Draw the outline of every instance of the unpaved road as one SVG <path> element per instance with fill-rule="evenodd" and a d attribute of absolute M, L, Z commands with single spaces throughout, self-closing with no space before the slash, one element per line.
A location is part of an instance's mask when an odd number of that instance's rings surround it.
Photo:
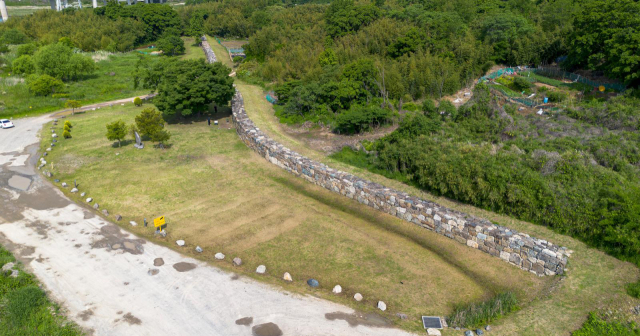
<path fill-rule="evenodd" d="M 73 203 L 47 181 L 42 179 L 33 168 L 38 160 L 38 130 L 50 117 L 43 116 L 16 120 L 16 127 L 8 130 L 0 129 L 0 243 L 14 253 L 42 282 L 52 297 L 66 309 L 69 317 L 95 335 L 278 335 L 277 328 L 285 335 L 410 335 L 397 329 L 372 327 L 365 324 L 351 326 L 346 322 L 355 311 L 343 306 L 315 298 L 283 292 L 263 284 L 231 274 L 134 236 Z"/>

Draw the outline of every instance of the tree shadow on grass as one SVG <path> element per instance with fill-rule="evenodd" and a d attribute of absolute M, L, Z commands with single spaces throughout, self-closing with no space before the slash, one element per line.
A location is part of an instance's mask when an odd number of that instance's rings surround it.
<path fill-rule="evenodd" d="M 130 140 L 123 140 L 120 142 L 120 146 L 119 146 L 117 141 L 112 143 L 111 147 L 114 148 L 119 148 L 123 147 L 128 146 L 135 142 L 136 141 Z"/>
<path fill-rule="evenodd" d="M 210 118 L 212 125 L 216 119 L 220 122 L 228 118 L 230 120 L 232 115 L 231 106 L 218 106 L 217 111 L 213 105 L 211 105 L 208 111 L 199 114 L 197 113 L 192 115 L 188 117 L 175 117 L 167 121 L 168 124 L 178 124 L 185 125 L 197 123 L 202 122 L 207 122 Z"/>

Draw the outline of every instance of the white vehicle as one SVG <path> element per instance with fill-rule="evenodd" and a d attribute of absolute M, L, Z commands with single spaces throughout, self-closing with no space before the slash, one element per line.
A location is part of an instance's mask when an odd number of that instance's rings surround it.
<path fill-rule="evenodd" d="M 4 128 L 10 128 L 14 127 L 14 125 L 10 120 L 6 119 L 0 119 L 0 128 L 6 129 Z"/>

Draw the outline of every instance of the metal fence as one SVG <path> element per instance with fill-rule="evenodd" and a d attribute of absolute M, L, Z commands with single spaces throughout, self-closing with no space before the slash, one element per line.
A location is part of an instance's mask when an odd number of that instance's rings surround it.
<path fill-rule="evenodd" d="M 613 90 L 617 92 L 622 92 L 626 90 L 626 85 L 619 83 L 610 83 L 591 80 L 582 76 L 578 74 L 567 72 L 560 69 L 554 68 L 547 68 L 540 67 L 531 69 L 535 73 L 544 76 L 548 77 L 557 78 L 561 78 L 564 80 L 569 80 L 573 82 L 577 82 L 585 84 L 595 88 L 603 87 L 606 89 Z"/>

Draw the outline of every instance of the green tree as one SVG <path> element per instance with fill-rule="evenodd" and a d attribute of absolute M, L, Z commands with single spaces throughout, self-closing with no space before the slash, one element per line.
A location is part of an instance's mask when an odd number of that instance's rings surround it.
<path fill-rule="evenodd" d="M 337 55 L 336 57 L 335 51 L 331 48 L 327 48 L 320 54 L 319 59 L 319 63 L 321 66 L 336 65 L 338 64 Z"/>
<path fill-rule="evenodd" d="M 142 106 L 142 99 L 139 97 L 135 97 L 133 101 L 134 105 L 137 106 Z"/>
<path fill-rule="evenodd" d="M 30 91 L 37 95 L 45 96 L 53 93 L 58 92 L 64 88 L 64 83 L 60 80 L 51 76 L 45 74 L 43 75 L 32 75 L 27 78 L 27 83 Z"/>
<path fill-rule="evenodd" d="M 355 5 L 353 0 L 333 0 L 325 13 L 325 29 L 330 36 L 335 37 L 343 36 L 357 31 L 362 27 L 367 25 L 372 22 L 380 16 L 380 10 L 375 6 L 370 4 L 366 5 Z"/>
<path fill-rule="evenodd" d="M 126 123 L 120 120 L 119 120 L 106 125 L 107 132 L 106 136 L 109 141 L 118 141 L 118 147 L 120 147 L 121 141 L 125 138 L 128 129 Z"/>
<path fill-rule="evenodd" d="M 211 103 L 221 106 L 227 105 L 235 92 L 233 85 L 233 78 L 229 77 L 230 69 L 218 62 L 213 64 L 206 63 L 203 58 L 195 60 L 182 60 L 167 64 L 158 86 L 158 94 L 154 99 L 154 103 L 163 113 L 166 117 L 180 116 L 187 117 L 194 113 L 206 111 Z"/>
<path fill-rule="evenodd" d="M 170 139 L 171 135 L 167 130 L 163 129 L 159 129 L 159 130 L 152 134 L 150 138 L 152 141 L 157 142 L 160 148 L 164 148 L 165 142 L 166 142 Z"/>
<path fill-rule="evenodd" d="M 59 43 L 73 49 L 75 46 L 71 40 L 70 38 L 65 36 L 66 37 L 63 37 L 59 38 L 58 43 Z"/>
<path fill-rule="evenodd" d="M 65 103 L 65 108 L 71 108 L 72 110 L 72 114 L 74 114 L 76 108 L 80 108 L 81 106 L 81 105 L 80 101 L 76 100 L 67 100 Z M 66 126 L 66 123 L 65 124 Z"/>
<path fill-rule="evenodd" d="M 92 58 L 87 56 L 84 56 L 80 54 L 74 54 L 70 57 L 66 67 L 66 71 L 65 78 L 75 80 L 81 77 L 81 76 L 90 74 L 94 72 L 97 68 Z"/>
<path fill-rule="evenodd" d="M 66 139 L 72 138 L 71 134 L 69 130 L 64 130 L 62 135 L 64 135 L 62 136 Z"/>
<path fill-rule="evenodd" d="M 61 79 L 67 75 L 69 61 L 73 54 L 72 49 L 65 45 L 60 43 L 56 43 L 45 46 L 39 49 L 34 55 L 33 59 L 38 73 Z"/>
<path fill-rule="evenodd" d="M 12 71 L 16 74 L 23 74 L 27 75 L 32 74 L 36 71 L 35 65 L 30 55 L 22 55 L 14 60 L 11 65 L 12 67 Z"/>
<path fill-rule="evenodd" d="M 196 44 L 200 44 L 201 38 L 204 34 L 204 14 L 200 12 L 194 12 L 191 17 L 189 23 L 189 31 L 190 35 L 194 38 Z"/>
<path fill-rule="evenodd" d="M 581 10 L 575 17 L 573 33 L 569 39 L 569 53 L 566 63 L 571 68 L 587 67 L 593 70 L 600 70 L 610 77 L 619 79 L 634 87 L 640 86 L 640 31 L 640 2 L 632 0 L 611 1 L 607 0 L 592 0 L 581 2 Z"/>
<path fill-rule="evenodd" d="M 144 108 L 139 115 L 135 117 L 135 122 L 137 129 L 141 135 L 151 138 L 155 133 L 164 128 L 165 122 L 160 112 L 155 109 L 155 108 Z"/>
<path fill-rule="evenodd" d="M 23 55 L 34 55 L 37 50 L 37 45 L 34 43 L 29 43 L 27 44 L 19 45 L 17 49 L 16 50 L 16 56 L 19 57 Z"/>
<path fill-rule="evenodd" d="M 0 41 L 4 43 L 13 45 L 22 44 L 28 42 L 28 37 L 20 30 L 16 28 L 12 28 L 4 31 L 0 37 Z"/>
<path fill-rule="evenodd" d="M 176 35 L 171 35 L 161 38 L 157 43 L 157 47 L 162 50 L 164 55 L 168 55 L 173 56 L 185 53 L 185 49 L 184 42 L 180 37 Z"/>
<path fill-rule="evenodd" d="M 424 33 L 417 28 L 413 28 L 407 32 L 405 36 L 401 37 L 388 47 L 388 52 L 389 56 L 395 58 L 399 57 L 408 53 L 414 53 L 420 49 L 425 43 L 426 37 Z"/>

